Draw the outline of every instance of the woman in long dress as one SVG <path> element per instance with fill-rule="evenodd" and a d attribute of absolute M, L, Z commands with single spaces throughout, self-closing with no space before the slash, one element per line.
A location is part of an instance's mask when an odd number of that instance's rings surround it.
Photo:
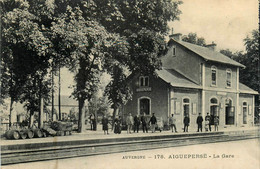
<path fill-rule="evenodd" d="M 119 117 L 115 119 L 115 124 L 114 133 L 117 134 L 121 134 L 121 118 L 119 115 Z"/>
<path fill-rule="evenodd" d="M 103 127 L 102 128 L 104 132 L 105 135 L 106 133 L 109 134 L 108 131 L 108 119 L 106 115 L 104 115 L 102 121 L 102 125 Z"/>

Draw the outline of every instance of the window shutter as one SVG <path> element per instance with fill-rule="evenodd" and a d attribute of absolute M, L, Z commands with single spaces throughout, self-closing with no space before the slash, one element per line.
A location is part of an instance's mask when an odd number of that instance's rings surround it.
<path fill-rule="evenodd" d="M 196 103 L 192 103 L 192 114 L 195 114 L 193 115 L 197 114 L 197 107 Z"/>
<path fill-rule="evenodd" d="M 180 102 L 176 102 L 176 114 L 180 114 L 181 112 L 180 107 L 181 109 L 180 105 Z"/>
<path fill-rule="evenodd" d="M 252 113 L 252 106 L 249 106 L 248 110 L 248 114 L 251 115 Z"/>
<path fill-rule="evenodd" d="M 175 102 L 172 98 L 170 105 L 171 103 L 171 114 L 174 114 L 174 102 Z"/>
<path fill-rule="evenodd" d="M 243 108 L 243 106 L 239 105 L 238 108 L 238 115 L 241 115 Z"/>

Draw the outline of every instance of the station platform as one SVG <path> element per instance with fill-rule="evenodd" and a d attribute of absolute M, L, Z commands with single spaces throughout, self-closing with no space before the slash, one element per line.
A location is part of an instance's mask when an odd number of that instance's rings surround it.
<path fill-rule="evenodd" d="M 127 134 L 127 132 L 123 130 L 121 134 L 116 134 L 109 130 L 110 133 L 108 135 L 101 131 L 100 130 L 96 131 L 87 130 L 82 133 L 72 133 L 72 135 L 66 136 L 60 136 L 41 138 L 26 139 L 12 140 L 8 140 L 4 138 L 1 138 L 1 143 L 0 143 L 2 151 L 6 150 L 29 149 L 42 147 L 57 146 L 76 145 L 83 144 L 106 143 L 129 141 L 147 140 L 158 139 L 176 138 L 187 137 L 209 136 L 224 135 L 242 135 L 246 133 L 253 135 L 260 136 L 260 127 L 251 127 L 249 128 L 227 128 L 220 131 L 204 132 L 197 132 L 193 131 L 189 132 L 185 132 L 180 131 L 177 133 L 169 131 L 163 131 L 161 132 L 157 131 L 153 134 L 150 130 L 147 134 L 142 132 L 136 133 L 132 132 L 131 134 Z"/>
<path fill-rule="evenodd" d="M 215 132 L 185 132 L 173 133 L 170 131 L 166 131 L 151 133 L 143 133 L 143 132 L 128 134 L 124 131 L 120 134 L 116 134 L 112 133 L 105 136 L 103 131 L 88 131 L 81 133 L 74 133 L 68 136 L 58 136 L 54 137 L 38 138 L 19 140 L 7 140 L 3 138 L 1 140 L 1 159 L 2 165 L 7 165 L 19 163 L 25 163 L 30 162 L 69 158 L 107 154 L 132 151 L 148 150 L 162 148 L 174 147 L 221 142 L 260 138 L 259 127 L 253 127 L 251 128 L 230 128 Z"/>

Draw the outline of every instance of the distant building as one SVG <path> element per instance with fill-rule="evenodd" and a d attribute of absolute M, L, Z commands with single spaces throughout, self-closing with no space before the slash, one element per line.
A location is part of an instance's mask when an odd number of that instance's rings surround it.
<path fill-rule="evenodd" d="M 129 76 L 129 84 L 133 91 L 133 97 L 122 109 L 124 117 L 129 113 L 143 115 L 141 114 L 150 115 L 154 112 L 157 117 L 163 117 L 164 124 L 167 124 L 170 114 L 175 114 L 177 121 L 177 126 L 183 129 L 183 120 L 185 115 L 190 116 L 190 126 L 195 130 L 197 126 L 196 121 L 198 113 L 202 113 L 204 120 L 207 113 L 213 118 L 219 115 L 220 128 L 227 127 L 253 126 L 255 95 L 259 94 L 245 85 L 239 82 L 239 70 L 245 68 L 245 66 L 216 51 L 215 48 L 216 44 L 211 44 L 204 47 L 181 41 L 180 38 L 181 34 L 170 35 L 169 46 L 169 50 L 167 54 L 161 58 L 163 69 L 157 71 L 158 77 L 147 75 L 138 74 Z"/>

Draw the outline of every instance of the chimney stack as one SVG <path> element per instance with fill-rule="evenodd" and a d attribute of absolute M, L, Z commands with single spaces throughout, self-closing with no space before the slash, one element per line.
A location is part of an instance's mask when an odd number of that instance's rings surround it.
<path fill-rule="evenodd" d="M 216 47 L 217 43 L 216 45 L 213 41 L 212 43 L 205 46 L 206 47 L 210 49 L 211 50 L 215 51 L 216 49 Z"/>
<path fill-rule="evenodd" d="M 172 32 L 170 36 L 169 34 L 169 38 L 172 39 L 177 40 L 175 41 L 180 41 L 181 39 L 182 34 L 180 33 L 173 34 L 175 33 L 173 33 L 173 29 L 172 27 Z"/>

